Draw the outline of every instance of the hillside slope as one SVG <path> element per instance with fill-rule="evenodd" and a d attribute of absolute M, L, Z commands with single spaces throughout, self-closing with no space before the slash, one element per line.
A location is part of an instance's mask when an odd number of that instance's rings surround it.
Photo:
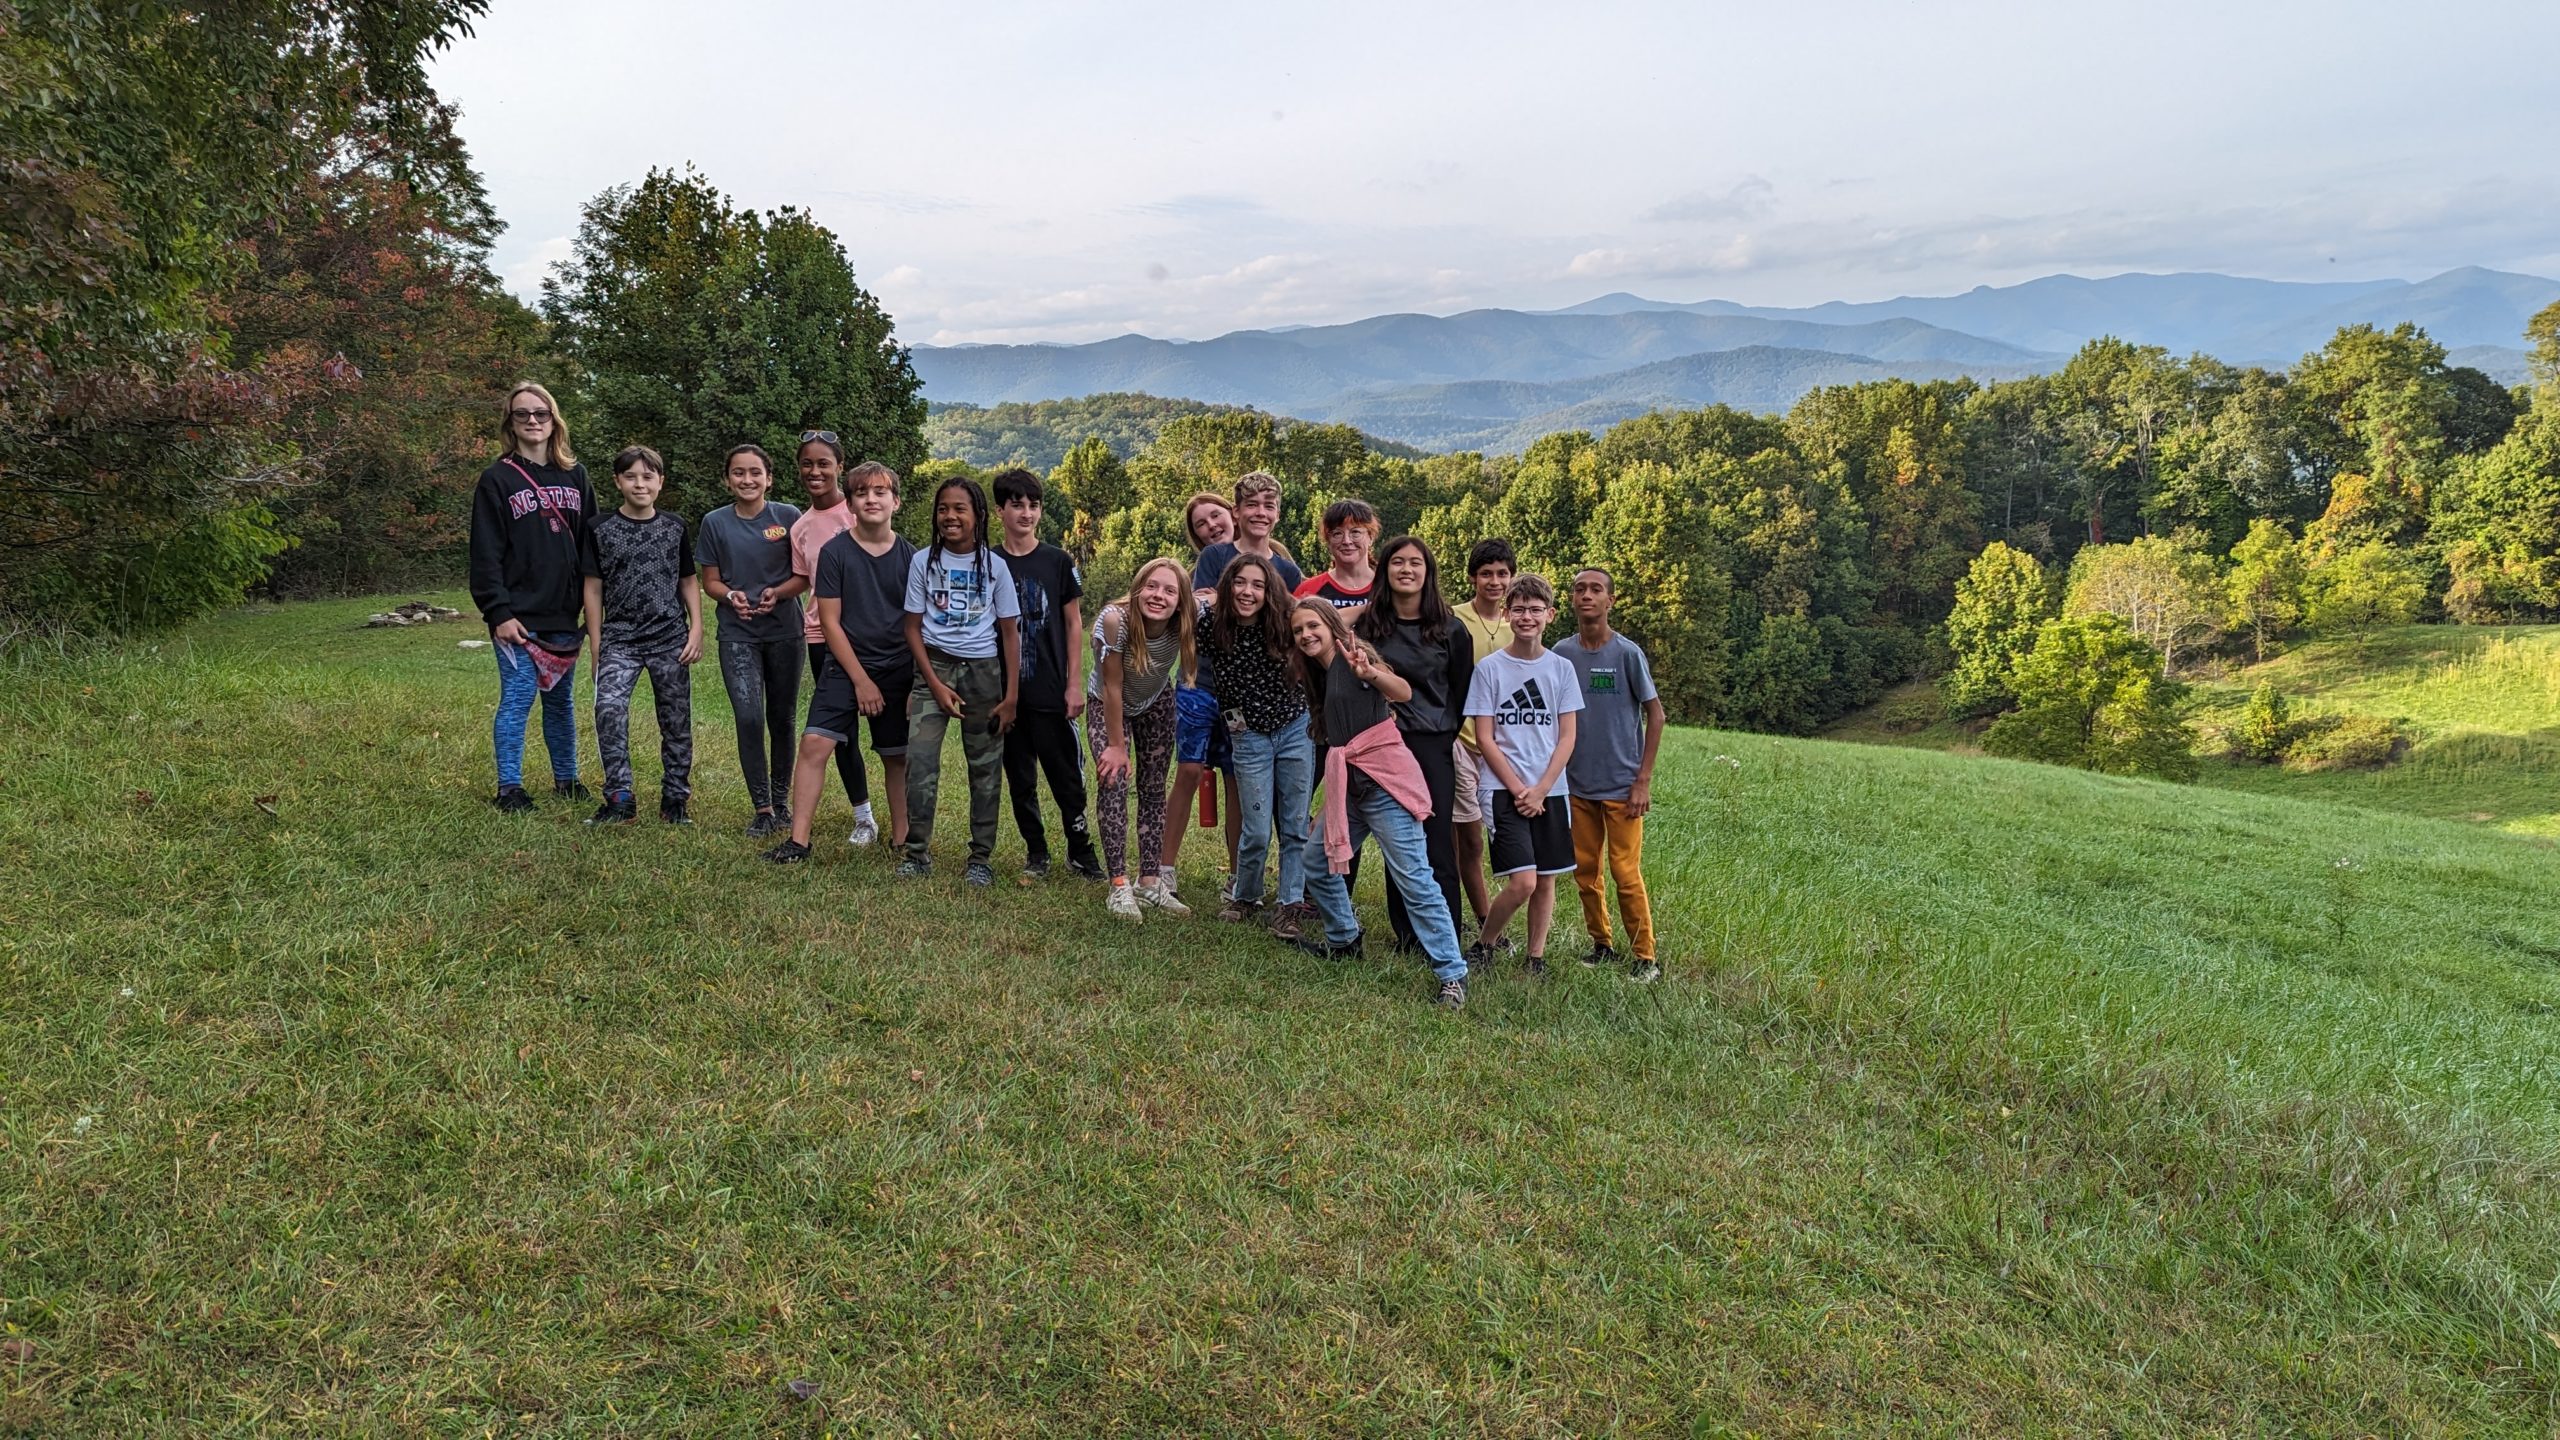
<path fill-rule="evenodd" d="M 1882 748 L 1681 731 L 1668 742 L 1649 855 L 1670 977 L 1644 990 L 1570 963 L 1543 985 L 1497 971 L 1456 1017 L 1428 1011 L 1414 967 L 1384 955 L 1327 965 L 1204 918 L 1119 929 L 1083 886 L 896 885 L 876 852 L 779 871 L 753 858 L 718 686 L 697 671 L 698 826 L 591 830 L 563 803 L 511 820 L 483 805 L 492 667 L 471 626 L 364 632 L 363 601 L 238 613 L 153 646 L 18 665 L 1 689 L 0 1035 L 1 1422 L 32 1434 L 257 1433 L 292 1415 L 351 1432 L 1292 1433 L 2546 1433 L 2560 1415 L 2549 1257 L 2560 1250 L 2559 850 L 2444 821 Z M 1196 845 L 1186 891 L 1214 886 Z"/>
<path fill-rule="evenodd" d="M 2420 625 L 2379 632 L 2365 640 L 2307 640 L 2261 665 L 2234 666 L 2218 676 L 2190 677 L 2190 716 L 2198 723 L 2205 762 L 2197 782 L 2207 787 L 2323 801 L 2500 829 L 2518 835 L 2560 841 L 2560 626 L 2471 627 Z M 2260 682 L 2275 685 L 2296 718 L 2360 714 L 2399 722 L 2410 741 L 2402 757 L 2381 768 L 2312 773 L 2225 759 L 2220 738 Z M 1909 748 L 1974 753 L 1979 723 L 1963 728 L 1939 719 L 1934 689 L 1924 683 L 1905 686 L 1825 732 L 1836 739 Z"/>

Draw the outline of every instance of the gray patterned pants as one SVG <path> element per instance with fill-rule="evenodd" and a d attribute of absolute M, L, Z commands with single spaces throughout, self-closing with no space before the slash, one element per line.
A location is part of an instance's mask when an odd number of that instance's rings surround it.
<path fill-rule="evenodd" d="M 681 647 L 642 648 L 606 643 L 596 669 L 595 722 L 608 796 L 630 796 L 634 790 L 634 775 L 629 743 L 630 708 L 638 679 L 644 670 L 650 677 L 660 737 L 663 799 L 680 800 L 689 797 L 689 775 L 693 756 L 689 668 L 679 660 Z"/>

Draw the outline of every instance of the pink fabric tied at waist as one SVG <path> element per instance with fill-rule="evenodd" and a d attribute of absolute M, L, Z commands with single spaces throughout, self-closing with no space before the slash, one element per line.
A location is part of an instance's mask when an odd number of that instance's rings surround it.
<path fill-rule="evenodd" d="M 1350 768 L 1355 765 L 1419 820 L 1428 820 L 1433 812 L 1427 783 L 1414 757 L 1406 746 L 1392 716 L 1363 731 L 1345 743 L 1328 746 L 1322 779 L 1325 797 L 1320 825 L 1329 873 L 1348 874 L 1354 854 L 1350 833 Z"/>

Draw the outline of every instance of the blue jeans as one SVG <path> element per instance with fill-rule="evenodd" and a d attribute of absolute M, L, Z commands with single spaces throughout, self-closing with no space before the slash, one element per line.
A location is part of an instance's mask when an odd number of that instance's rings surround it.
<path fill-rule="evenodd" d="M 1468 968 L 1460 950 L 1452 918 L 1430 866 L 1423 824 L 1383 788 L 1356 778 L 1349 834 L 1355 854 L 1364 838 L 1375 836 L 1390 874 L 1406 898 L 1407 913 L 1437 981 L 1464 980 Z M 1328 940 L 1344 945 L 1361 933 L 1344 876 L 1332 874 L 1326 864 L 1320 830 L 1306 845 L 1307 894 L 1323 916 Z"/>
<path fill-rule="evenodd" d="M 534 665 L 522 646 L 494 643 L 501 682 L 501 696 L 492 727 L 499 788 L 522 788 L 523 755 L 529 718 L 538 696 L 543 713 L 543 737 L 550 756 L 555 783 L 569 783 L 578 780 L 577 735 L 574 706 L 574 668 L 548 691 L 539 690 Z M 577 632 L 543 632 L 537 638 L 561 648 L 584 642 Z"/>
<path fill-rule="evenodd" d="M 1235 900 L 1255 904 L 1263 899 L 1265 864 L 1276 820 L 1279 837 L 1278 904 L 1292 904 L 1304 898 L 1309 804 L 1315 761 L 1307 717 L 1303 713 L 1276 732 L 1267 735 L 1248 730 L 1231 734 L 1232 760 L 1238 788 L 1240 835 L 1238 845 Z"/>

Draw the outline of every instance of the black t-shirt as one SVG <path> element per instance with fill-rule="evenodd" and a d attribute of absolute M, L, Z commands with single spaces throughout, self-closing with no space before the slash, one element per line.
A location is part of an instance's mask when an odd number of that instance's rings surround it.
<path fill-rule="evenodd" d="M 831 538 L 820 550 L 812 583 L 815 597 L 840 601 L 839 621 L 860 665 L 874 676 L 913 665 L 904 632 L 906 584 L 917 548 L 904 537 L 896 537 L 886 552 L 876 557 L 864 548 L 850 529 Z"/>
<path fill-rule="evenodd" d="M 1382 693 L 1359 678 L 1345 658 L 1338 652 L 1327 669 L 1325 696 L 1321 716 L 1324 741 L 1328 747 L 1339 747 L 1391 717 L 1391 706 Z"/>
<path fill-rule="evenodd" d="M 1019 601 L 1019 650 L 1018 707 L 1025 712 L 1064 713 L 1070 646 L 1078 641 L 1065 620 L 1064 605 L 1082 597 L 1080 573 L 1072 558 L 1060 547 L 1043 542 L 1027 555 L 1004 554 L 1005 562 L 1013 578 Z"/>
<path fill-rule="evenodd" d="M 584 528 L 581 551 L 582 575 L 600 579 L 602 610 L 600 632 L 605 643 L 649 649 L 681 647 L 690 628 L 678 587 L 681 580 L 697 573 L 684 519 L 668 511 L 658 511 L 645 521 L 633 520 L 617 509 L 597 516 Z"/>
<path fill-rule="evenodd" d="M 1452 616 L 1440 642 L 1426 640 L 1421 621 L 1386 615 L 1387 637 L 1371 643 L 1378 658 L 1412 687 L 1411 699 L 1394 707 L 1400 727 L 1409 733 L 1453 733 L 1463 728 L 1464 709 L 1475 664 L 1473 636 Z"/>

